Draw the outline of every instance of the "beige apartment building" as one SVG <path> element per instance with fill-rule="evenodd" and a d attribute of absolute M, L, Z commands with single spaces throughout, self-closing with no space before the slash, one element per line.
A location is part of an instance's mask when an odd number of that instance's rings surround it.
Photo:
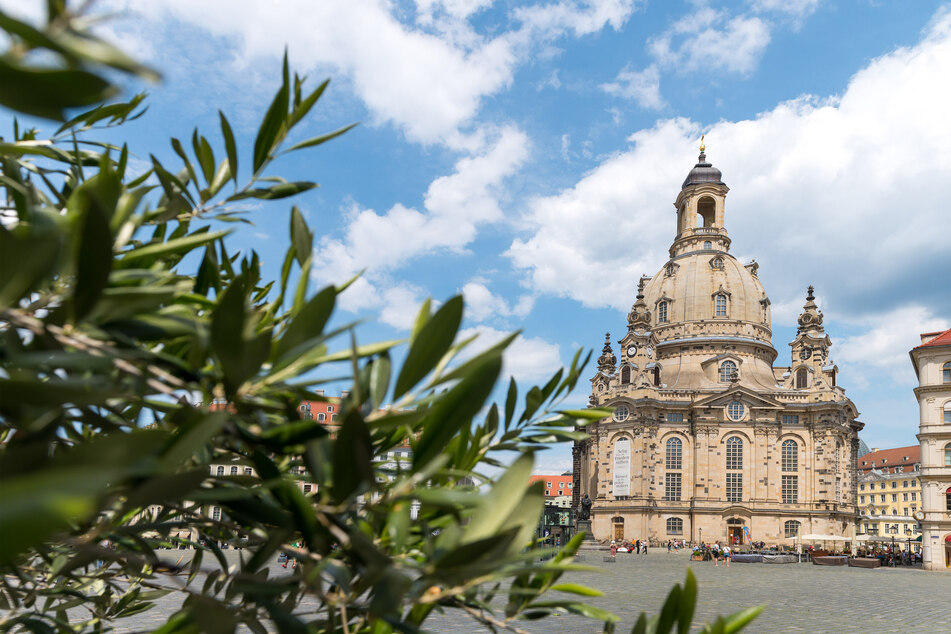
<path fill-rule="evenodd" d="M 591 406 L 613 409 L 613 416 L 589 426 L 590 438 L 574 443 L 574 505 L 585 493 L 592 499 L 591 524 L 596 539 L 637 539 L 784 543 L 800 532 L 848 536 L 858 521 L 857 493 L 858 413 L 838 382 L 838 369 L 829 356 L 831 343 L 810 286 L 799 320 L 799 327 L 783 366 L 773 365 L 780 355 L 772 343 L 770 300 L 758 276 L 757 262 L 743 263 L 733 256 L 725 221 L 727 187 L 701 147 L 699 162 L 690 170 L 674 203 L 676 232 L 667 263 L 653 276 L 640 279 L 636 298 L 620 338 L 607 337 L 592 382 Z"/>
<path fill-rule="evenodd" d="M 918 552 L 920 542 L 916 541 L 921 535 L 920 524 L 915 517 L 921 506 L 920 467 L 920 445 L 879 450 L 878 447 L 858 458 L 859 483 L 858 490 L 858 505 L 862 514 L 859 533 L 887 541 L 893 540 L 906 549 Z"/>
<path fill-rule="evenodd" d="M 923 568 L 927 570 L 939 570 L 951 572 L 951 330 L 921 334 L 921 345 L 909 351 L 919 384 L 915 391 L 920 410 L 920 424 L 918 438 L 920 442 L 922 502 L 918 517 L 922 525 L 922 554 Z"/>

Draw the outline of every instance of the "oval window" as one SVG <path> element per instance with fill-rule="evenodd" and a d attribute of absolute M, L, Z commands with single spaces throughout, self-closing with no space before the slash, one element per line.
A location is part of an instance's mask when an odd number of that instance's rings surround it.
<path fill-rule="evenodd" d="M 628 418 L 630 414 L 630 408 L 626 405 L 620 405 L 615 409 L 613 417 L 616 422 L 622 422 Z"/>
<path fill-rule="evenodd" d="M 728 415 L 731 420 L 738 421 L 743 417 L 745 410 L 744 406 L 741 402 L 737 401 L 732 401 L 728 406 Z"/>

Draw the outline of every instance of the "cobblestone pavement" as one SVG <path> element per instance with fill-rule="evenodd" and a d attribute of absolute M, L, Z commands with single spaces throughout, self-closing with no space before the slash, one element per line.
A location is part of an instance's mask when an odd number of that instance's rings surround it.
<path fill-rule="evenodd" d="M 602 552 L 587 552 L 583 563 L 598 570 L 567 574 L 562 580 L 588 585 L 604 592 L 604 597 L 587 599 L 589 603 L 608 609 L 621 618 L 617 634 L 627 634 L 641 611 L 656 615 L 673 584 L 684 581 L 687 565 L 693 569 L 698 581 L 698 602 L 695 621 L 703 625 L 717 616 L 755 605 L 766 605 L 763 613 L 743 632 L 760 633 L 808 632 L 817 633 L 887 632 L 951 634 L 951 574 L 923 571 L 914 568 L 878 569 L 815 566 L 810 563 L 779 565 L 733 563 L 730 568 L 714 566 L 712 562 L 690 562 L 687 553 L 671 554 L 657 550 L 645 555 L 618 555 L 615 563 L 604 563 Z M 520 622 L 518 626 L 535 634 L 592 634 L 602 631 L 593 621 L 573 616 L 557 616 L 534 622 Z M 182 599 L 166 597 L 154 609 L 122 622 L 116 632 L 138 632 L 155 630 L 176 610 Z M 471 633 L 483 631 L 469 616 L 453 611 L 449 614 L 434 614 L 426 623 L 427 631 L 438 633 Z M 275 562 L 269 568 L 273 576 L 286 572 Z M 235 552 L 226 552 L 229 560 L 236 557 Z"/>

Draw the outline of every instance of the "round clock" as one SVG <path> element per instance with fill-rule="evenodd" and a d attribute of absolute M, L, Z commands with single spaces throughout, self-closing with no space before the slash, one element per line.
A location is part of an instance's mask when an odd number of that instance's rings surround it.
<path fill-rule="evenodd" d="M 635 345 L 629 345 L 627 349 L 627 354 L 629 357 L 635 355 L 637 351 L 637 346 Z"/>
<path fill-rule="evenodd" d="M 917 510 L 913 515 L 914 518 L 919 521 L 923 521 L 925 517 L 925 513 L 921 510 Z"/>

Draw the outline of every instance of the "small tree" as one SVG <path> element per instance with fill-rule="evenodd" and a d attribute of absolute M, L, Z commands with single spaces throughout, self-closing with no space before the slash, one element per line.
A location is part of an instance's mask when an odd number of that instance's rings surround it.
<path fill-rule="evenodd" d="M 585 362 L 577 353 L 570 367 L 522 395 L 512 380 L 503 405 L 487 404 L 500 376 L 503 352 L 515 335 L 461 363 L 457 356 L 472 340 L 456 341 L 464 307 L 461 297 L 450 298 L 437 311 L 424 302 L 408 340 L 359 344 L 353 323 L 328 330 L 337 297 L 348 284 L 309 291 L 313 234 L 299 211 L 291 208 L 288 247 L 279 280 L 262 281 L 257 253 L 231 254 L 223 223 L 240 219 L 240 201 L 289 199 L 316 186 L 265 175 L 276 156 L 318 146 L 346 132 L 345 128 L 286 147 L 285 137 L 317 104 L 328 82 L 310 91 L 284 60 L 281 84 L 260 125 L 250 157 L 240 157 L 227 117 L 220 113 L 221 150 L 196 130 L 189 145 L 170 140 L 181 164 L 170 169 L 153 156 L 145 174 L 130 174 L 129 149 L 97 141 L 96 132 L 143 115 L 143 94 L 123 103 L 106 103 L 117 90 L 107 77 L 116 71 L 154 79 L 158 75 L 89 33 L 63 3 L 50 0 L 48 22 L 40 29 L 0 13 L 11 46 L 0 58 L 0 104 L 62 125 L 49 137 L 14 124 L 13 139 L 0 142 L 5 199 L 0 235 L 0 419 L 2 425 L 0 515 L 1 628 L 48 632 L 96 631 L 153 607 L 158 598 L 173 591 L 183 598 L 160 632 L 232 631 L 240 625 L 257 632 L 416 632 L 436 608 L 461 610 L 489 629 L 513 629 L 518 619 L 567 611 L 600 620 L 611 630 L 615 616 L 570 598 L 598 592 L 558 580 L 572 565 L 579 537 L 545 562 L 532 538 L 544 502 L 540 488 L 527 486 L 534 450 L 583 437 L 579 427 L 606 412 L 558 410 L 557 403 L 574 388 Z M 330 367 L 351 382 L 334 435 L 323 424 L 300 417 L 298 403 L 320 397 L 316 370 Z M 194 557 L 183 568 L 162 561 L 155 550 L 185 530 L 193 536 Z M 414 450 L 409 468 L 392 471 L 380 457 L 406 441 Z M 281 551 L 300 563 L 289 577 L 269 578 L 267 564 Z M 253 465 L 255 476 L 210 474 L 211 463 L 233 460 Z M 243 545 L 238 565 L 230 566 L 218 544 Z M 394 368 L 389 351 L 405 344 L 405 361 Z M 308 496 L 294 484 L 299 477 L 314 485 Z M 499 468 L 500 477 L 486 479 L 486 466 Z M 68 119 L 71 108 L 95 107 Z M 500 455 L 516 457 L 504 468 Z"/>

